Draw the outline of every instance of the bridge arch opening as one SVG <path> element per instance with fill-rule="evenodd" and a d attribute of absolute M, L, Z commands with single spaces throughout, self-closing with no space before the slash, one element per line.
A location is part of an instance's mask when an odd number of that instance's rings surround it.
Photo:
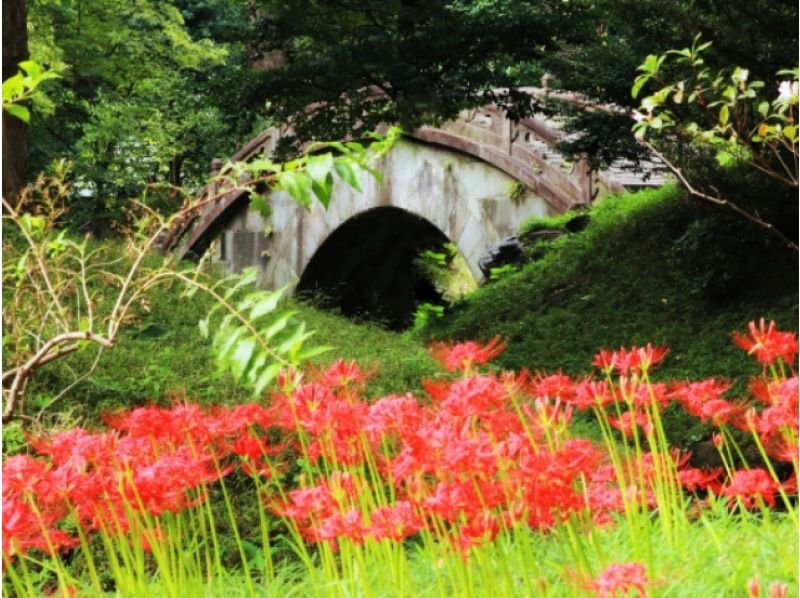
<path fill-rule="evenodd" d="M 360 213 L 350 218 L 333 231 L 316 251 L 305 268 L 296 289 L 296 293 L 311 300 L 320 307 L 339 310 L 345 316 L 376 321 L 393 330 L 402 330 L 412 325 L 417 307 L 424 303 L 445 305 L 444 294 L 420 265 L 419 258 L 424 252 L 439 250 L 450 241 L 443 232 L 428 220 L 403 209 L 394 207 L 376 207 Z"/>

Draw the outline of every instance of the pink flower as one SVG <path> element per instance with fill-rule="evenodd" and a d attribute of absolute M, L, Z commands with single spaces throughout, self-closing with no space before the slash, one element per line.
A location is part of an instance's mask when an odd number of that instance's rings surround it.
<path fill-rule="evenodd" d="M 595 591 L 600 598 L 613 598 L 617 596 L 627 596 L 631 591 L 635 591 L 637 596 L 646 597 L 646 587 L 652 583 L 648 578 L 645 566 L 636 562 L 629 563 L 616 563 L 610 565 L 600 573 L 596 579 L 587 584 L 587 589 Z"/>
<path fill-rule="evenodd" d="M 468 341 L 456 344 L 449 344 L 441 342 L 434 342 L 430 348 L 431 355 L 444 365 L 445 369 L 450 372 L 460 371 L 469 373 L 477 365 L 484 365 L 501 353 L 506 348 L 506 344 L 500 340 L 498 335 L 483 346 L 474 341 Z"/>

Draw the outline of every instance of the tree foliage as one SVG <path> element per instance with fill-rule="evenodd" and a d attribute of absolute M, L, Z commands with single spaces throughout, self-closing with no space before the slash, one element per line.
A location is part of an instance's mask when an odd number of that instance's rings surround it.
<path fill-rule="evenodd" d="M 630 135 L 631 122 L 628 115 L 639 104 L 631 95 L 631 85 L 639 73 L 636 69 L 649 54 L 659 55 L 688 45 L 697 34 L 712 43 L 705 55 L 707 64 L 715 70 L 736 65 L 747 65 L 753 79 L 762 80 L 767 88 L 777 87 L 778 71 L 795 64 L 797 49 L 797 3 L 785 0 L 691 0 L 687 2 L 662 2 L 658 0 L 578 0 L 583 7 L 570 24 L 574 31 L 573 41 L 562 44 L 558 51 L 546 55 L 543 65 L 555 76 L 555 84 L 560 88 L 582 93 L 596 101 L 624 108 L 619 113 L 574 111 L 569 128 L 579 133 L 566 148 L 573 154 L 587 153 L 607 163 L 618 157 L 641 158 L 645 150 Z"/>
<path fill-rule="evenodd" d="M 259 3 L 265 19 L 260 47 L 271 55 L 277 67 L 265 73 L 262 90 L 269 103 L 269 112 L 279 123 L 292 119 L 295 136 L 302 141 L 312 138 L 337 138 L 373 129 L 381 122 L 399 123 L 406 128 L 451 119 L 462 109 L 497 101 L 504 105 L 512 119 L 531 113 L 531 98 L 514 90 L 522 71 L 559 43 L 559 38 L 570 31 L 565 25 L 584 9 L 579 3 L 546 0 L 542 2 L 502 0 L 498 2 L 468 1 L 369 0 L 365 2 L 265 1 Z"/>
<path fill-rule="evenodd" d="M 207 174 L 208 162 L 215 152 L 230 151 L 245 138 L 252 124 L 242 133 L 242 121 L 229 115 L 240 108 L 216 92 L 221 85 L 230 85 L 226 72 L 237 71 L 242 58 L 242 43 L 231 41 L 233 34 L 214 30 L 195 10 L 202 2 L 158 2 L 154 0 L 105 0 L 71 1 L 39 0 L 30 5 L 31 53 L 41 63 L 60 68 L 64 76 L 51 96 L 52 104 L 32 130 L 32 168 L 41 171 L 56 157 L 66 157 L 74 163 L 76 208 L 71 213 L 78 226 L 89 226 L 95 233 L 102 233 L 110 220 L 118 219 L 132 196 L 139 196 L 146 185 L 153 183 L 173 185 L 199 184 Z M 222 13 L 221 20 L 247 22 L 240 2 L 225 2 L 232 14 Z M 194 31 L 186 23 L 181 8 L 190 16 Z M 220 42 L 211 36 L 220 34 Z"/>

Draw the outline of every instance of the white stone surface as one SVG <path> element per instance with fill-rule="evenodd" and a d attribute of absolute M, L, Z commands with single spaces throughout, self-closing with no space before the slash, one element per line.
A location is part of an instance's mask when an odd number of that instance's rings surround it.
<path fill-rule="evenodd" d="M 383 175 L 383 184 L 364 172 L 361 179 L 362 193 L 337 180 L 328 211 L 315 201 L 309 211 L 304 210 L 284 192 L 273 192 L 271 199 L 272 214 L 267 220 L 251 208 L 233 218 L 224 231 L 241 231 L 262 232 L 270 226 L 269 259 L 253 265 L 260 267 L 262 284 L 269 288 L 296 285 L 305 267 L 330 234 L 351 217 L 368 210 L 383 207 L 400 208 L 426 219 L 440 229 L 461 251 L 476 279 L 482 278 L 477 261 L 489 247 L 500 239 L 516 234 L 518 225 L 527 217 L 552 213 L 553 208 L 529 190 L 519 191 L 519 185 L 513 178 L 496 168 L 471 156 L 437 146 L 403 139 L 374 165 Z M 228 272 L 233 270 L 232 253 L 222 264 Z"/>

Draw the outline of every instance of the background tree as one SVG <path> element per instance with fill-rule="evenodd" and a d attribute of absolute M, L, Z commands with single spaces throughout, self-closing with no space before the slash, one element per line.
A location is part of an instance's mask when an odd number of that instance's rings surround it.
<path fill-rule="evenodd" d="M 575 19 L 569 24 L 575 30 L 572 39 L 564 41 L 558 51 L 547 53 L 542 64 L 554 75 L 556 87 L 582 93 L 596 101 L 621 107 L 621 113 L 573 111 L 569 128 L 582 133 L 565 148 L 574 154 L 585 153 L 596 157 L 606 164 L 619 157 L 640 158 L 646 150 L 632 137 L 630 114 L 640 103 L 631 96 L 631 86 L 638 73 L 637 68 L 647 56 L 688 46 L 697 34 L 711 43 L 706 56 L 707 62 L 719 68 L 745 64 L 751 71 L 751 78 L 763 81 L 767 87 L 777 86 L 779 70 L 793 66 L 797 59 L 797 3 L 786 0 L 692 0 L 688 2 L 662 2 L 658 0 L 579 0 L 583 9 L 575 11 Z"/>
<path fill-rule="evenodd" d="M 2 196 L 10 201 L 14 202 L 26 179 L 27 165 L 27 125 L 23 120 L 11 117 L 4 112 L 2 117 L 3 135 L 2 172 Z M 4 78 L 10 77 L 16 72 L 18 64 L 28 58 L 28 46 L 26 22 L 26 0 L 8 0 L 3 3 L 2 50 L 3 54 L 2 67 Z"/>
<path fill-rule="evenodd" d="M 140 195 L 147 184 L 158 183 L 173 187 L 200 184 L 207 174 L 210 157 L 233 149 L 247 138 L 257 120 L 257 106 L 242 115 L 241 104 L 235 100 L 232 76 L 240 78 L 245 88 L 247 78 L 243 37 L 249 23 L 243 2 L 157 2 L 153 0 L 94 0 L 70 1 L 38 0 L 30 5 L 31 54 L 44 64 L 62 66 L 63 79 L 52 94 L 53 112 L 38 120 L 31 132 L 31 170 L 44 170 L 55 157 L 66 157 L 74 163 L 74 207 L 70 214 L 76 225 L 102 234 L 123 211 L 129 198 Z M 177 193 L 149 193 L 150 203 L 171 210 L 178 206 Z"/>
<path fill-rule="evenodd" d="M 504 0 L 497 2 L 391 0 L 369 0 L 361 2 L 265 1 L 258 3 L 263 24 L 257 48 L 275 60 L 275 67 L 264 74 L 262 94 L 270 103 L 267 111 L 277 122 L 293 121 L 297 140 L 325 137 L 335 138 L 372 129 L 380 122 L 393 122 L 409 127 L 451 119 L 462 109 L 499 100 L 513 119 L 531 111 L 531 98 L 514 90 L 519 83 L 536 84 L 535 78 L 521 82 L 519 66 L 539 60 L 571 30 L 564 26 L 586 9 L 578 3 L 546 0 L 542 2 Z M 506 93 L 494 93 L 494 88 L 510 88 Z"/>

